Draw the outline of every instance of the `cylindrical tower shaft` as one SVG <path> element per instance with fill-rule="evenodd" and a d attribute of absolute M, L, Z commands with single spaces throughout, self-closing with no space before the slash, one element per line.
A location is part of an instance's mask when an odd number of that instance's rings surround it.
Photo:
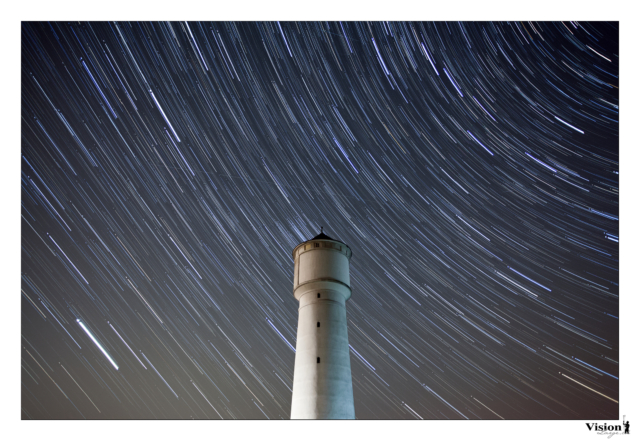
<path fill-rule="evenodd" d="M 351 296 L 349 273 L 349 262 L 352 253 L 348 246 L 321 233 L 314 238 L 297 246 L 293 253 L 295 263 L 294 272 L 294 296 L 300 303 L 299 312 L 291 416 L 292 419 L 355 419 L 347 327 L 346 302 Z"/>

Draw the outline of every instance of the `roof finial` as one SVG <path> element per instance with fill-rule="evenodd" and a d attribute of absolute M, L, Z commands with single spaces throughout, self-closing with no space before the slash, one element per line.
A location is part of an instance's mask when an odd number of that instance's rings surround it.
<path fill-rule="evenodd" d="M 323 234 L 323 226 L 321 226 L 321 234 Z"/>

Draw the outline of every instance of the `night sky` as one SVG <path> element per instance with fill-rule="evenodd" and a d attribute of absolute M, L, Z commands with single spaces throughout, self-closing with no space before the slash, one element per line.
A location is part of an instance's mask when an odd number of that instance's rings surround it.
<path fill-rule="evenodd" d="M 323 231 L 351 246 L 352 295 L 347 311 L 356 418 L 366 419 L 619 419 L 618 28 L 617 22 L 287 22 L 253 22 L 24 22 L 21 26 L 21 419 L 288 419 L 290 410 L 298 305 L 292 294 L 293 247 Z"/>

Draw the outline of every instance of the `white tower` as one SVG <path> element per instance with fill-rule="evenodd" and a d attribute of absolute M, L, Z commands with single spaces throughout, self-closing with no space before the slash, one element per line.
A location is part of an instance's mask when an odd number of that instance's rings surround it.
<path fill-rule="evenodd" d="M 351 296 L 349 269 L 349 263 L 352 253 L 350 248 L 345 244 L 327 236 L 321 231 L 320 235 L 300 244 L 293 251 L 294 265 L 294 296 L 299 302 L 299 311 L 291 415 L 291 419 L 354 419 L 355 417 L 347 327 L 346 302 Z"/>

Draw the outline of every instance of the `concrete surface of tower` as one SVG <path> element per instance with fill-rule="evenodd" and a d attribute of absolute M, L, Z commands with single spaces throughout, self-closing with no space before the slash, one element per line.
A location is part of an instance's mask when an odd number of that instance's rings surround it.
<path fill-rule="evenodd" d="M 349 264 L 352 253 L 347 245 L 324 234 L 321 229 L 320 235 L 298 245 L 293 251 L 294 265 L 294 296 L 299 302 L 299 312 L 292 399 L 291 419 L 354 419 L 355 417 L 347 327 L 346 302 L 351 296 Z"/>

